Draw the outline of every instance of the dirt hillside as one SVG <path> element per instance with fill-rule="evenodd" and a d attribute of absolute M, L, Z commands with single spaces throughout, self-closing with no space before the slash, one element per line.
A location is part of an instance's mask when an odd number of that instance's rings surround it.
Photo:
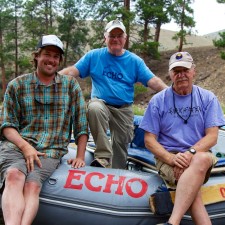
<path fill-rule="evenodd" d="M 201 47 L 187 48 L 182 51 L 188 51 L 192 56 L 196 65 L 197 76 L 196 77 L 195 84 L 212 91 L 218 98 L 223 106 L 225 106 L 225 60 L 220 59 L 220 50 L 219 50 L 212 46 L 206 47 Z M 168 75 L 168 64 L 170 56 L 176 51 L 174 50 L 170 50 L 161 53 L 161 57 L 160 60 L 151 60 L 145 59 L 146 64 L 148 65 L 150 69 L 166 83 L 169 85 L 171 84 L 170 79 Z M 135 104 L 140 104 L 144 105 L 147 103 L 154 93 L 150 89 L 147 93 L 138 95 L 135 100 Z"/>

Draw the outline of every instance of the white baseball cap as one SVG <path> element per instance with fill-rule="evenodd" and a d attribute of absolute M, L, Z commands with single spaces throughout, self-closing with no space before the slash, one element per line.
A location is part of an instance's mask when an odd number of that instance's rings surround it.
<path fill-rule="evenodd" d="M 108 23 L 107 24 L 105 28 L 105 32 L 109 32 L 108 33 L 112 31 L 113 29 L 117 28 L 121 29 L 124 33 L 126 33 L 126 29 L 123 23 L 117 19 L 112 21 L 111 21 Z"/>
<path fill-rule="evenodd" d="M 192 56 L 187 52 L 178 52 L 174 54 L 170 57 L 169 64 L 169 71 L 173 69 L 175 67 L 184 67 L 190 69 L 192 66 L 194 62 Z"/>
<path fill-rule="evenodd" d="M 62 54 L 64 53 L 63 48 L 63 44 L 61 40 L 55 35 L 46 35 L 42 37 L 37 46 L 37 48 L 42 48 L 46 46 L 55 46 L 59 48 L 61 50 Z"/>

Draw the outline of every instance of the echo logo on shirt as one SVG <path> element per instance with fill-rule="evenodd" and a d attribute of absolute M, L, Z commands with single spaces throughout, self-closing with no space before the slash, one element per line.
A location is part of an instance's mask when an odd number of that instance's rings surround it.
<path fill-rule="evenodd" d="M 108 66 L 104 68 L 103 72 L 103 76 L 105 76 L 111 79 L 116 80 L 122 80 L 123 78 L 123 74 L 120 72 L 116 72 L 111 70 L 110 67 L 111 66 Z"/>

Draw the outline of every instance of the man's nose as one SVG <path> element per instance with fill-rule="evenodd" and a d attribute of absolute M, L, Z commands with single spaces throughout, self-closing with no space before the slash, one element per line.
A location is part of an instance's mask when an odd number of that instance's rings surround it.
<path fill-rule="evenodd" d="M 182 70 L 178 72 L 177 75 L 177 76 L 181 77 L 181 76 L 185 75 L 185 70 Z"/>

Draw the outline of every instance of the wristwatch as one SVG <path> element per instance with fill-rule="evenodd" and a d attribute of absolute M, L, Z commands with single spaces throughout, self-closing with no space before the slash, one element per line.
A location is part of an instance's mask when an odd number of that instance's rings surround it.
<path fill-rule="evenodd" d="M 196 152 L 197 151 L 193 148 L 189 148 L 188 151 L 194 155 Z"/>

